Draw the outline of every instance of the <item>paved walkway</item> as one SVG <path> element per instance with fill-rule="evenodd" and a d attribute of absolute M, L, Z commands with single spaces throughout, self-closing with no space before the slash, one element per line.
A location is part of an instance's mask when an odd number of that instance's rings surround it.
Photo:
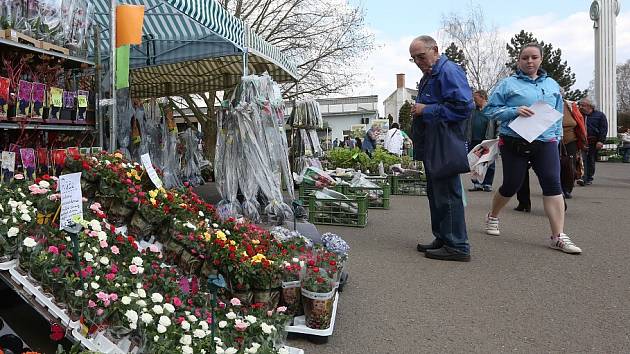
<path fill-rule="evenodd" d="M 546 247 L 549 228 L 542 206 L 542 198 L 536 177 L 532 178 L 532 212 L 526 215 L 512 210 L 517 200 L 512 201 L 502 217 L 502 237 L 493 237 L 482 234 L 482 220 L 489 207 L 491 194 L 483 192 L 468 193 L 469 203 L 466 214 L 473 259 L 471 263 L 452 263 L 426 259 L 414 249 L 418 240 L 431 241 L 428 206 L 426 198 L 393 196 L 391 210 L 370 210 L 368 227 L 361 229 L 320 226 L 320 232 L 331 231 L 344 236 L 351 245 L 350 280 L 341 296 L 335 332 L 327 344 L 315 345 L 303 339 L 290 340 L 291 345 L 305 349 L 307 354 L 380 353 L 492 353 L 515 352 L 538 353 L 630 353 L 630 164 L 598 163 L 595 185 L 575 188 L 573 200 L 569 200 L 566 231 L 585 252 L 579 256 L 564 254 Z M 499 185 L 502 173 L 498 172 L 495 186 Z"/>

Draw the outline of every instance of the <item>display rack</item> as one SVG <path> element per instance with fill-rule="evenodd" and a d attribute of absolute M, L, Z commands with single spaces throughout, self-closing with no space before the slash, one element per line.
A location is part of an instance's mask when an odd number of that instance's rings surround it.
<path fill-rule="evenodd" d="M 31 44 L 22 43 L 8 39 L 0 38 L 0 50 L 4 50 L 8 47 L 14 50 L 18 50 L 27 52 L 31 52 L 48 55 L 54 57 L 58 58 L 65 59 L 64 64 L 64 68 L 78 68 L 83 65 L 94 66 L 95 64 L 94 62 L 89 60 L 86 58 L 82 58 L 54 51 L 36 47 Z"/>
<path fill-rule="evenodd" d="M 94 127 L 90 125 L 83 125 L 53 124 L 49 124 L 36 122 L 32 122 L 21 124 L 22 123 L 4 122 L 0 122 L 0 129 L 21 129 L 23 128 L 29 130 L 46 130 L 69 131 L 85 131 L 94 130 Z"/>

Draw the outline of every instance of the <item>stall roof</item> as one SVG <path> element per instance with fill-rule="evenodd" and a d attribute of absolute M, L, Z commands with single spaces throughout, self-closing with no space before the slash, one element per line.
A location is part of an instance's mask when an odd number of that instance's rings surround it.
<path fill-rule="evenodd" d="M 213 0 L 120 0 L 120 4 L 145 5 L 145 13 L 142 45 L 132 47 L 130 55 L 131 79 L 131 94 L 135 97 L 153 97 L 185 94 L 232 88 L 239 82 L 243 72 L 243 53 L 248 51 L 248 68 L 250 73 L 261 73 L 266 71 L 278 82 L 293 81 L 297 76 L 297 67 L 281 51 L 264 40 L 239 19 L 234 17 Z M 101 61 L 108 60 L 110 49 L 110 36 L 109 31 L 110 13 L 109 0 L 96 0 L 95 5 L 95 20 L 101 29 Z M 93 46 L 89 55 L 93 55 Z"/>

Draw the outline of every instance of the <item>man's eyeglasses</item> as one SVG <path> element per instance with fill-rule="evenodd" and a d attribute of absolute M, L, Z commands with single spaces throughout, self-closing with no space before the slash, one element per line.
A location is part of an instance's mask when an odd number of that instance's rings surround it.
<path fill-rule="evenodd" d="M 411 57 L 409 60 L 409 62 L 414 62 L 417 60 L 423 60 L 426 58 L 426 54 L 431 51 L 434 47 L 435 46 L 430 46 L 432 47 L 427 47 L 427 49 L 425 52 L 413 55 Z"/>

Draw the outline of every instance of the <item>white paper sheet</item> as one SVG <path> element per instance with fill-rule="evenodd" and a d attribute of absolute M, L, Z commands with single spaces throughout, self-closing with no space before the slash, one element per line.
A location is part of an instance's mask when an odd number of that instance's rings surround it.
<path fill-rule="evenodd" d="M 61 196 L 60 227 L 61 230 L 66 226 L 73 223 L 71 218 L 76 215 L 83 217 L 83 207 L 81 186 L 80 182 L 82 172 L 68 174 L 59 176 L 58 186 Z"/>
<path fill-rule="evenodd" d="M 542 101 L 538 101 L 529 107 L 535 114 L 529 117 L 525 117 L 519 116 L 507 126 L 510 128 L 523 138 L 529 142 L 533 141 L 545 131 L 560 119 L 562 119 L 563 115 L 548 104 Z"/>
<path fill-rule="evenodd" d="M 157 188 L 162 188 L 163 184 L 157 173 L 153 167 L 150 156 L 147 152 L 146 154 L 141 155 L 141 161 L 147 172 L 150 179 Z"/>

